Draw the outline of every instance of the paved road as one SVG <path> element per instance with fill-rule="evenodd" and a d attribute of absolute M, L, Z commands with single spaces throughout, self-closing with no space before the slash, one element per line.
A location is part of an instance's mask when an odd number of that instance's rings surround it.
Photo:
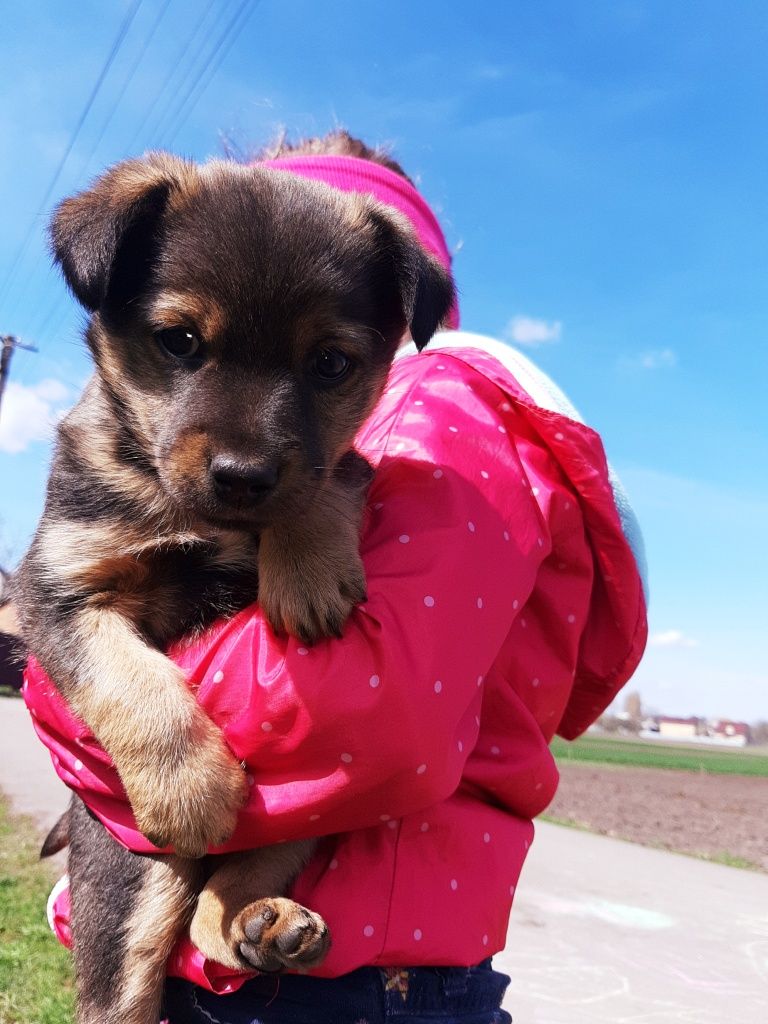
<path fill-rule="evenodd" d="M 518 1024 L 729 1024 L 764 1021 L 768 1016 L 768 877 L 541 823 L 518 890 L 506 949 L 494 962 L 512 978 L 505 1003 Z M 35 817 L 47 829 L 66 805 L 66 792 L 54 775 L 47 754 L 35 739 L 21 701 L 0 698 L 0 785 L 19 809 Z"/>
<path fill-rule="evenodd" d="M 35 736 L 30 717 L 22 700 L 17 698 L 0 697 L 0 788 L 9 797 L 17 810 L 34 818 L 43 831 L 47 831 L 55 822 L 68 803 L 68 791 L 55 774 L 47 751 Z"/>
<path fill-rule="evenodd" d="M 518 1024 L 730 1024 L 768 1021 L 768 876 L 726 867 L 556 826 L 541 823 L 519 886 L 505 951 L 494 960 L 513 979 L 505 1003 Z"/>

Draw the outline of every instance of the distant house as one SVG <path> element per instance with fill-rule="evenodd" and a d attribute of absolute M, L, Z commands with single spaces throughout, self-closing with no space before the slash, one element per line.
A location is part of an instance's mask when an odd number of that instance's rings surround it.
<path fill-rule="evenodd" d="M 717 719 L 719 720 L 713 720 L 709 723 L 708 734 L 713 738 L 719 741 L 738 746 L 745 746 L 750 742 L 751 736 L 748 723 Z"/>
<path fill-rule="evenodd" d="M 716 745 L 745 746 L 752 740 L 749 724 L 723 719 L 706 719 L 694 717 L 682 718 L 667 716 L 658 716 L 652 719 L 645 719 L 640 736 L 649 739 L 691 742 Z"/>
<path fill-rule="evenodd" d="M 679 718 L 664 716 L 659 716 L 657 720 L 659 738 L 680 739 L 695 738 L 700 734 L 701 728 L 701 723 L 699 719 L 694 717 L 686 718 Z"/>

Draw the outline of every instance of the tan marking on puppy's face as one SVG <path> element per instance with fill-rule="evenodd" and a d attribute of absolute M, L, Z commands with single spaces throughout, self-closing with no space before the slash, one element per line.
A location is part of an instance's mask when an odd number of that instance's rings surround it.
<path fill-rule="evenodd" d="M 199 480 L 205 480 L 211 460 L 213 438 L 201 428 L 191 428 L 182 432 L 175 438 L 173 446 L 161 464 L 161 472 L 170 483 L 177 493 L 181 493 L 187 488 L 194 488 Z"/>
<path fill-rule="evenodd" d="M 212 344 L 225 333 L 227 322 L 226 312 L 209 296 L 187 292 L 178 292 L 168 291 L 151 296 L 146 307 L 147 319 L 159 328 L 167 328 L 188 327 L 198 334 L 205 343 Z"/>

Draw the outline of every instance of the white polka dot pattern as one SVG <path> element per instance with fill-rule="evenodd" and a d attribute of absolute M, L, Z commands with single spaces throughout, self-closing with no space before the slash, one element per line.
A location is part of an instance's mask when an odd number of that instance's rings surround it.
<path fill-rule="evenodd" d="M 345 973 L 350 948 L 369 938 L 369 955 L 386 963 L 389 946 L 403 952 L 420 943 L 413 962 L 444 962 L 427 959 L 448 949 L 455 962 L 477 962 L 504 944 L 496 904 L 512 897 L 530 835 L 524 820 L 485 807 L 479 793 L 491 793 L 497 807 L 541 804 L 554 788 L 554 773 L 540 758 L 540 735 L 562 719 L 572 687 L 582 685 L 563 653 L 600 641 L 607 658 L 631 650 L 630 612 L 621 593 L 628 592 L 626 566 L 616 562 L 623 540 L 610 524 L 612 508 L 595 518 L 615 534 L 594 540 L 584 512 L 601 499 L 602 456 L 595 447 L 594 468 L 587 497 L 566 462 L 571 438 L 579 439 L 579 459 L 589 459 L 593 439 L 553 415 L 537 418 L 498 364 L 484 377 L 460 359 L 423 356 L 411 372 L 396 365 L 382 409 L 355 442 L 377 468 L 361 538 L 370 600 L 353 614 L 342 639 L 302 645 L 267 631 L 258 611 L 242 631 L 238 619 L 217 626 L 202 658 L 193 646 L 182 655 L 185 669 L 206 710 L 223 727 L 236 758 L 260 769 L 258 791 L 250 771 L 243 772 L 254 793 L 246 812 L 274 843 L 281 829 L 322 833 L 334 859 L 317 861 L 301 882 L 301 899 L 310 907 L 314 887 L 322 887 L 321 907 L 336 905 L 347 937 L 330 952 L 332 971 Z M 591 634 L 589 577 L 601 574 L 595 601 L 620 594 Z M 314 756 L 318 767 L 304 796 L 281 782 L 295 767 L 305 771 Z M 88 747 L 61 756 L 63 775 L 92 764 Z M 452 790 L 461 774 L 480 785 L 461 791 L 461 807 L 432 796 Z M 527 712 L 515 720 L 514 743 L 504 729 L 511 695 Z M 382 864 L 397 856 L 403 879 L 390 891 Z M 497 658 L 499 636 L 514 655 L 514 679 Z M 411 812 L 416 791 L 429 796 L 429 820 Z M 280 763 L 259 762 L 260 747 L 280 745 Z M 366 836 L 346 829 L 356 807 L 365 818 Z M 610 694 L 596 693 L 595 714 Z M 482 911 L 488 889 L 495 905 Z M 359 894 L 376 893 L 370 904 Z"/>

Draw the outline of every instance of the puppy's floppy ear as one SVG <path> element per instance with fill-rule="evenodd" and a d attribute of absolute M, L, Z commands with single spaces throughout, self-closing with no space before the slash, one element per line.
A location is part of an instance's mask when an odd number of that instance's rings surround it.
<path fill-rule="evenodd" d="M 421 245 L 407 221 L 398 215 L 378 207 L 373 210 L 370 215 L 380 238 L 380 244 L 392 260 L 399 283 L 403 311 L 413 340 L 419 351 L 424 347 L 447 316 L 455 299 L 455 287 L 450 273 Z"/>
<path fill-rule="evenodd" d="M 66 281 L 75 296 L 85 308 L 92 312 L 107 306 L 116 313 L 139 292 L 148 275 L 159 224 L 172 193 L 192 185 L 195 173 L 193 166 L 167 154 L 153 153 L 144 158 L 126 161 L 114 166 L 96 181 L 91 188 L 63 201 L 56 209 L 50 227 L 51 245 L 55 261 L 60 264 Z"/>

